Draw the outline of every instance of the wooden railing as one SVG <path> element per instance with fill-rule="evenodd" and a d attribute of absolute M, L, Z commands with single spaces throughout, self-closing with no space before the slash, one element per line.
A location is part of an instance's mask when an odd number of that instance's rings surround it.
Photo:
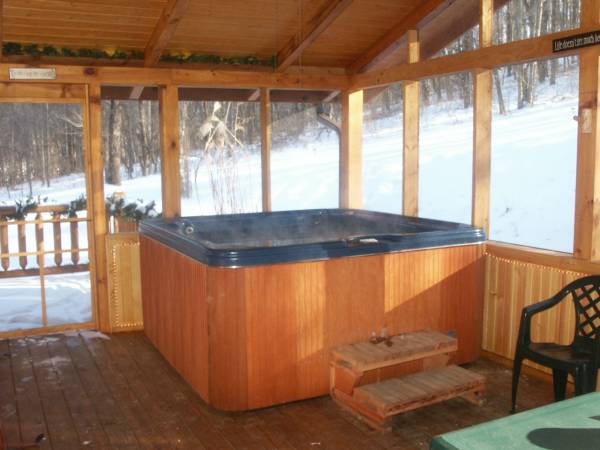
<path fill-rule="evenodd" d="M 73 212 L 69 213 L 68 205 L 41 205 L 27 213 L 24 219 L 20 220 L 7 218 L 16 213 L 16 207 L 0 207 L 0 263 L 2 270 L 0 270 L 0 278 L 9 278 L 40 275 L 41 274 L 48 275 L 89 271 L 89 263 L 80 263 L 81 252 L 87 252 L 89 248 L 80 248 L 79 223 L 88 221 L 87 217 L 79 217 Z M 27 226 L 35 226 L 35 251 L 27 251 L 28 241 Z M 52 232 L 53 250 L 45 250 L 45 244 L 47 238 L 44 224 L 52 223 Z M 63 226 L 69 226 L 70 242 L 69 248 L 64 248 L 62 236 Z M 9 227 L 17 227 L 16 250 L 15 243 L 9 242 Z M 29 267 L 28 256 L 35 256 L 37 260 L 37 267 Z M 46 263 L 45 257 L 50 254 L 54 256 L 52 265 Z M 11 264 L 11 258 L 19 258 L 17 267 Z M 70 255 L 65 258 L 65 254 Z"/>

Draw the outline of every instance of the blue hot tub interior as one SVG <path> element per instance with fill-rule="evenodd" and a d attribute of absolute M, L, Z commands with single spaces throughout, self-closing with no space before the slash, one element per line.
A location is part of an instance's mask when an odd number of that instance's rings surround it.
<path fill-rule="evenodd" d="M 484 231 L 468 225 L 371 211 L 340 209 L 309 210 L 194 217 L 168 219 L 164 218 L 143 221 L 140 227 L 141 234 L 159 241 L 205 264 L 229 267 L 238 267 L 363 255 L 436 247 L 472 244 L 485 241 Z"/>

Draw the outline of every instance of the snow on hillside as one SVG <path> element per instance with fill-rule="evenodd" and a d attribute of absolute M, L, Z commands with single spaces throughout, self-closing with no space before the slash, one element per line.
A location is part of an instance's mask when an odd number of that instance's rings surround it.
<path fill-rule="evenodd" d="M 536 106 L 520 110 L 512 108 L 506 116 L 494 115 L 493 126 L 491 239 L 568 252 L 572 250 L 573 236 L 577 123 L 572 119 L 577 113 L 577 86 L 572 75 L 561 78 L 555 86 L 540 86 Z M 421 119 L 420 170 L 420 214 L 425 217 L 465 222 L 470 222 L 472 165 L 472 110 L 459 110 L 449 105 L 437 105 L 423 111 Z M 274 210 L 336 207 L 338 200 L 338 143 L 336 135 L 316 132 L 293 144 L 274 150 L 272 156 L 272 200 Z M 364 142 L 364 209 L 398 212 L 402 211 L 402 118 L 398 116 L 366 123 Z M 220 202 L 213 199 L 210 172 L 218 169 L 227 176 L 221 180 L 222 205 L 234 204 L 238 210 L 259 211 L 261 203 L 261 181 L 260 156 L 256 149 L 237 149 L 236 163 L 220 169 L 197 156 L 189 160 L 194 173 L 191 196 L 182 200 L 183 215 L 215 214 Z M 0 279 L 0 331 L 37 326 L 41 323 L 39 278 Z M 84 322 L 91 319 L 89 274 L 50 276 L 46 288 L 50 324 L 65 322 Z M 121 186 L 106 185 L 106 196 L 118 191 L 125 192 L 128 199 L 155 200 L 161 210 L 160 175 L 153 175 L 124 181 Z M 85 191 L 83 175 L 62 178 L 48 188 L 35 185 L 34 194 L 49 197 L 48 202 L 68 203 Z M 0 192 L 0 202 L 9 203 L 24 196 L 25 187 L 8 192 Z M 32 225 L 27 231 L 30 250 L 34 250 L 34 231 Z M 81 248 L 86 246 L 86 227 L 84 223 L 80 227 Z M 16 229 L 10 228 L 11 251 L 15 251 Z M 63 226 L 63 238 L 66 247 L 69 241 L 68 227 Z M 233 200 L 227 185 L 237 187 Z M 508 89 L 507 103 L 511 104 L 511 94 L 514 90 Z M 52 265 L 52 256 L 47 256 L 47 264 Z M 46 249 L 52 249 L 52 242 L 47 242 Z M 36 265 L 32 256 L 29 267 Z M 16 267 L 17 262 L 14 258 L 10 265 Z M 45 236 L 51 236 L 49 225 Z"/>

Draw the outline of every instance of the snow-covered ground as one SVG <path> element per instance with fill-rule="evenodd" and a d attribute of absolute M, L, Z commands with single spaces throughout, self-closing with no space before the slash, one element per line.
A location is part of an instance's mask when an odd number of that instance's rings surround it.
<path fill-rule="evenodd" d="M 89 322 L 92 318 L 91 311 L 90 280 L 89 272 L 83 272 L 66 275 L 53 275 L 45 277 L 45 287 L 48 325 L 54 325 Z M 0 331 L 42 327 L 41 284 L 40 277 L 0 279 Z"/>
<path fill-rule="evenodd" d="M 505 89 L 509 113 L 505 115 L 494 114 L 492 158 L 491 239 L 566 252 L 572 251 L 573 240 L 577 123 L 572 119 L 577 113 L 577 71 L 560 78 L 555 86 L 541 85 L 535 107 L 519 110 L 515 108 L 514 89 Z M 425 217 L 463 222 L 470 222 L 472 169 L 472 109 L 463 110 L 447 103 L 424 108 L 421 117 L 420 144 L 420 214 Z M 275 148 L 272 155 L 272 201 L 274 210 L 336 207 L 338 202 L 338 143 L 336 135 L 320 131 L 305 136 L 284 148 Z M 221 208 L 227 211 L 229 206 L 246 211 L 259 211 L 261 203 L 261 181 L 260 156 L 256 149 L 246 148 L 236 150 L 237 159 L 235 165 L 212 164 L 198 157 L 191 157 L 189 162 L 194 172 L 191 196 L 182 200 L 183 215 L 213 214 Z M 364 209 L 398 212 L 402 211 L 402 124 L 401 115 L 367 122 L 364 135 Z M 89 273 L 48 277 L 46 291 L 49 323 L 82 322 L 90 319 Z M 41 316 L 39 278 L 0 280 L 0 331 L 41 325 Z M 157 209 L 161 210 L 160 175 L 153 175 L 124 181 L 121 186 L 105 186 L 106 196 L 121 190 L 131 200 L 157 201 Z M 59 180 L 49 188 L 35 186 L 35 195 L 48 196 L 50 202 L 67 203 L 84 192 L 84 178 L 80 175 Z M 0 202 L 23 197 L 22 192 L 0 192 Z M 80 226 L 80 246 L 86 246 L 86 227 Z M 67 226 L 63 226 L 63 241 L 66 249 L 70 240 Z M 220 180 L 217 190 L 222 200 L 213 199 L 214 180 Z M 34 229 L 28 229 L 30 250 L 34 250 Z M 15 249 L 16 227 L 11 227 L 11 251 Z M 234 196 L 226 186 L 236 186 Z M 35 258 L 30 258 L 30 267 L 35 266 Z M 46 259 L 48 265 L 53 264 L 51 256 Z M 47 229 L 46 236 L 51 236 L 51 229 Z M 216 174 L 211 185 L 211 173 Z"/>

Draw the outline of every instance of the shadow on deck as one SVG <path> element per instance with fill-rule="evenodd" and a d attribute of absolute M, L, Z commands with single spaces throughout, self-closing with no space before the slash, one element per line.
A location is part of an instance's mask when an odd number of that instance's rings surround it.
<path fill-rule="evenodd" d="M 28 442 L 42 432 L 47 437 L 39 446 L 45 449 L 288 449 L 428 449 L 431 436 L 504 416 L 508 414 L 511 371 L 487 360 L 476 361 L 470 368 L 488 377 L 487 403 L 479 408 L 459 398 L 395 417 L 393 432 L 383 435 L 373 431 L 337 407 L 329 397 L 323 397 L 246 413 L 221 413 L 207 406 L 157 352 L 143 334 L 138 332 L 117 334 L 108 337 L 92 331 L 5 340 L 0 341 L 0 416 L 8 442 Z M 552 402 L 552 386 L 523 375 L 519 393 L 520 411 Z"/>

